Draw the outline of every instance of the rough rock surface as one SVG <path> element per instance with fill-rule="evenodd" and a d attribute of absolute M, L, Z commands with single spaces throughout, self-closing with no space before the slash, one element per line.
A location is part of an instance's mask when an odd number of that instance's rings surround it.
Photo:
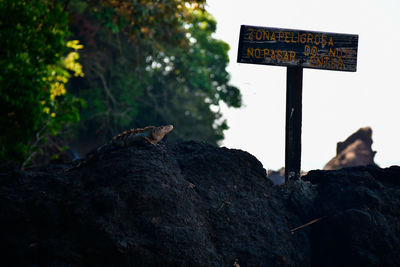
<path fill-rule="evenodd" d="M 371 147 L 373 142 L 372 137 L 372 129 L 369 127 L 361 128 L 346 139 L 345 141 L 337 143 L 337 155 L 333 158 L 324 166 L 323 170 L 335 170 L 340 169 L 346 167 L 365 166 L 370 165 L 375 165 L 374 161 L 374 157 L 376 153 Z"/>
<path fill-rule="evenodd" d="M 315 199 L 314 216 L 318 217 L 327 216 L 313 227 L 310 237 L 311 241 L 312 261 L 312 266 L 400 266 L 400 167 L 394 166 L 387 169 L 381 169 L 375 166 L 361 167 L 346 168 L 339 171 L 311 171 L 304 179 L 318 186 L 317 195 Z"/>
<path fill-rule="evenodd" d="M 285 183 L 285 167 L 283 167 L 276 171 L 272 170 L 268 170 L 267 173 L 267 178 L 271 180 L 274 185 L 281 185 Z"/>
<path fill-rule="evenodd" d="M 272 181 L 273 184 L 276 185 L 281 185 L 285 183 L 285 167 L 281 167 L 278 171 L 272 170 L 271 169 L 267 170 L 267 178 Z M 300 172 L 300 176 L 304 176 L 308 173 L 305 171 L 301 170 Z"/>
<path fill-rule="evenodd" d="M 314 171 L 305 176 L 305 180 L 279 186 L 273 186 L 261 164 L 256 158 L 244 151 L 210 146 L 205 143 L 192 141 L 170 145 L 145 145 L 112 151 L 87 165 L 69 172 L 64 172 L 65 166 L 51 165 L 26 171 L 12 170 L 0 172 L 0 218 L 2 263 L 6 266 L 233 266 L 234 261 L 244 266 L 400 266 L 400 167 L 381 169 L 377 167 L 366 167 L 333 171 Z M 328 216 L 312 225 L 296 231 L 292 235 L 290 230 L 321 216 Z"/>

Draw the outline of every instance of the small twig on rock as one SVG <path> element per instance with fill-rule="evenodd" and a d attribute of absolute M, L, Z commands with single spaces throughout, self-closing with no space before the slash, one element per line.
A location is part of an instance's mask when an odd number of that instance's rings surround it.
<path fill-rule="evenodd" d="M 232 203 L 228 201 L 223 201 L 223 202 L 217 210 L 218 211 L 220 211 L 225 205 L 229 205 Z"/>
<path fill-rule="evenodd" d="M 324 216 L 319 218 L 318 218 L 311 221 L 305 224 L 298 227 L 294 228 L 290 230 L 291 234 L 293 235 L 295 231 L 299 230 L 310 225 L 323 219 L 327 217 L 328 216 Z"/>

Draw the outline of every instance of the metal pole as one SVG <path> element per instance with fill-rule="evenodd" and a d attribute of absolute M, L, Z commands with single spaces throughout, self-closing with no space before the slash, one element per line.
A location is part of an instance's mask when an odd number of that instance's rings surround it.
<path fill-rule="evenodd" d="M 299 67 L 287 67 L 287 81 L 286 104 L 286 136 L 285 159 L 285 180 L 286 182 L 295 180 L 300 178 L 301 160 L 301 138 L 302 116 L 302 90 L 303 68 Z"/>

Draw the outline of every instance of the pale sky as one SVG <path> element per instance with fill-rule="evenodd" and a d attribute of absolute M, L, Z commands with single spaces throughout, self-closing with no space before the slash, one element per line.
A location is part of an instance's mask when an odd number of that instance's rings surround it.
<path fill-rule="evenodd" d="M 347 72 L 307 69 L 303 71 L 302 170 L 321 169 L 336 153 L 336 142 L 344 140 L 351 134 L 362 127 L 371 126 L 373 131 L 373 150 L 377 151 L 375 162 L 382 167 L 400 164 L 400 66 L 400 0 L 338 0 L 334 1 L 314 0 L 282 0 L 278 1 L 264 0 L 208 0 L 208 10 L 217 21 L 217 30 L 215 37 L 228 43 L 231 48 L 229 52 L 230 62 L 227 69 L 231 76 L 231 83 L 241 89 L 244 105 L 241 109 L 232 109 L 222 105 L 222 111 L 230 127 L 226 132 L 223 146 L 245 150 L 257 157 L 262 163 L 265 169 L 278 169 L 284 165 L 285 155 L 286 67 L 245 64 L 236 63 L 240 25 L 248 25 L 355 34 L 359 34 L 357 72 Z"/>

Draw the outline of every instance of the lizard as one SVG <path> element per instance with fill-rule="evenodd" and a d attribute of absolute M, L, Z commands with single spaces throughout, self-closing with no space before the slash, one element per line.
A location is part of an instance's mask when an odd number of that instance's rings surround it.
<path fill-rule="evenodd" d="M 100 154 L 104 152 L 119 148 L 132 146 L 136 144 L 145 143 L 149 143 L 155 145 L 163 139 L 165 135 L 173 130 L 173 125 L 168 125 L 164 126 L 157 126 L 159 127 L 152 126 L 148 126 L 144 128 L 131 129 L 124 132 L 113 137 L 110 141 L 96 149 L 93 153 L 89 153 L 86 159 L 80 162 L 75 166 L 68 169 L 65 171 L 70 171 L 85 165 L 94 159 L 98 158 Z"/>

